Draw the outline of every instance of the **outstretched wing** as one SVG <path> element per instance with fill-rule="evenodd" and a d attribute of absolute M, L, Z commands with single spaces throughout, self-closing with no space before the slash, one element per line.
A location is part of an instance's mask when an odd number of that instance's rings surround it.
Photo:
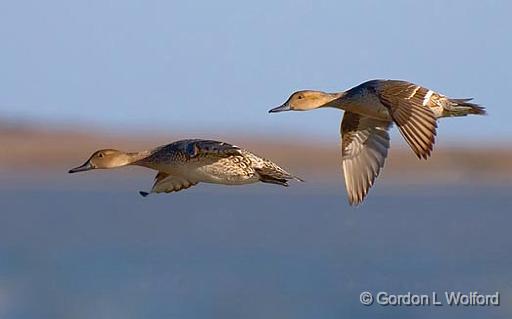
<path fill-rule="evenodd" d="M 435 140 L 437 124 L 435 115 L 428 105 L 432 96 L 437 93 L 425 88 L 405 81 L 388 80 L 386 81 L 379 81 L 377 87 L 377 93 L 382 104 L 386 106 L 390 111 L 390 115 L 397 124 L 400 132 L 415 153 L 419 158 L 427 159 L 431 154 Z"/>
<path fill-rule="evenodd" d="M 361 203 L 367 194 L 369 189 L 373 184 L 381 169 L 384 165 L 387 156 L 389 145 L 389 137 L 388 130 L 391 126 L 392 122 L 377 120 L 346 111 L 341 124 L 342 152 L 342 163 L 347 193 L 350 205 L 356 205 Z"/>
<path fill-rule="evenodd" d="M 146 192 L 142 191 L 138 193 L 145 197 L 151 193 L 165 193 L 176 192 L 185 189 L 189 188 L 192 186 L 197 184 L 199 182 L 189 180 L 185 178 L 178 176 L 174 176 L 163 172 L 160 172 L 156 175 L 154 184 L 150 192 Z"/>

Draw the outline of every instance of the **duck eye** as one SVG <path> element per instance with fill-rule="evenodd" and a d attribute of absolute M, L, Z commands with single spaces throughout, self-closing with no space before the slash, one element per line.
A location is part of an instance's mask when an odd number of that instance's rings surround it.
<path fill-rule="evenodd" d="M 98 153 L 98 157 L 103 158 L 104 156 L 104 154 L 102 153 Z"/>
<path fill-rule="evenodd" d="M 299 99 L 303 99 L 303 96 L 299 95 L 298 98 Z"/>

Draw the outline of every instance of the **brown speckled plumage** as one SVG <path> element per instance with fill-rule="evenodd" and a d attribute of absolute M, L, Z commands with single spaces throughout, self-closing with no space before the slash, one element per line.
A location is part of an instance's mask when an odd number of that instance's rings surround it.
<path fill-rule="evenodd" d="M 271 183 L 287 186 L 290 179 L 301 180 L 287 172 L 274 163 L 236 146 L 223 142 L 198 139 L 188 139 L 174 142 L 170 144 L 158 147 L 152 150 L 134 153 L 126 153 L 114 150 L 104 150 L 98 151 L 82 166 L 72 170 L 70 172 L 80 171 L 95 168 L 110 168 L 128 165 L 135 165 L 147 167 L 158 171 L 151 192 L 139 192 L 146 197 L 149 193 L 174 192 L 191 187 L 201 182 L 229 185 L 238 185 L 258 182 Z"/>

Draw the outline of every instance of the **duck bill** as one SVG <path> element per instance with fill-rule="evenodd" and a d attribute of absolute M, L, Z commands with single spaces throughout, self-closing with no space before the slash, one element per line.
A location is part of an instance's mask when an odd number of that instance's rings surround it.
<path fill-rule="evenodd" d="M 74 173 L 86 171 L 93 169 L 95 168 L 93 166 L 89 161 L 84 164 L 78 167 L 72 169 L 67 172 L 69 173 Z"/>
<path fill-rule="evenodd" d="M 269 113 L 276 113 L 286 111 L 290 111 L 291 109 L 287 102 L 286 103 L 282 105 L 274 108 L 270 110 L 269 109 Z"/>

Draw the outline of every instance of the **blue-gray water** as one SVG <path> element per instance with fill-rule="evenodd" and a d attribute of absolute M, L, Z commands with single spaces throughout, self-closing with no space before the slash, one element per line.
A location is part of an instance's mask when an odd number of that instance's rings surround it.
<path fill-rule="evenodd" d="M 348 208 L 341 185 L 320 187 L 296 184 L 287 189 L 271 185 L 228 187 L 203 185 L 175 194 L 141 198 L 131 184 L 117 191 L 56 185 L 50 182 L 46 185 L 15 187 L 3 185 L 0 199 L 0 319 L 47 318 L 191 318 L 376 318 L 510 318 L 512 314 L 512 243 L 510 228 L 512 217 L 510 187 L 442 186 L 376 187 L 362 208 Z M 392 293 L 425 293 L 451 291 L 501 292 L 501 307 L 403 307 L 364 306 L 359 303 L 359 293 L 367 290 L 371 292 L 386 291 Z"/>

